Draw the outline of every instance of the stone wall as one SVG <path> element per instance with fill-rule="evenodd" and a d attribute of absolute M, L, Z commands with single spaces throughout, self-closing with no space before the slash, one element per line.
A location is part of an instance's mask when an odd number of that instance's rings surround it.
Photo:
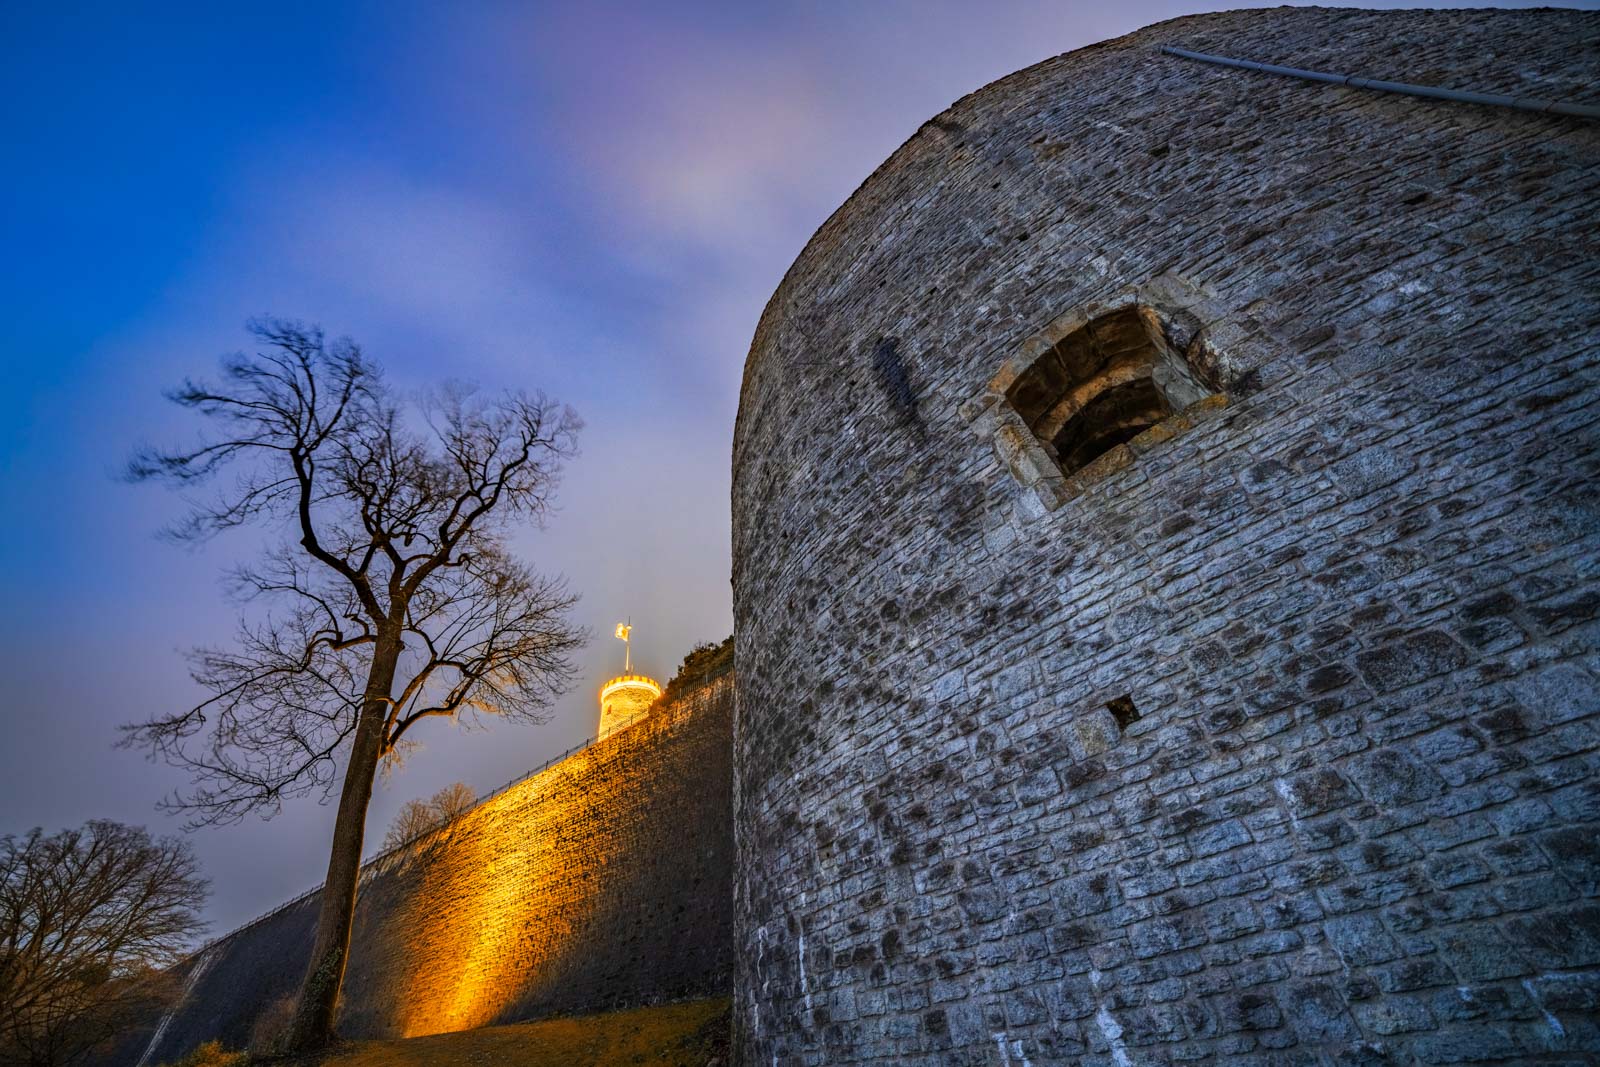
<path fill-rule="evenodd" d="M 367 866 L 360 889 L 339 1029 L 348 1037 L 414 1036 L 563 1013 L 588 1012 L 701 996 L 726 995 L 731 982 L 731 762 L 732 678 L 726 675 L 658 707 L 649 717 L 497 794 L 451 824 Z M 168 1023 L 150 1063 L 173 1060 L 203 1040 L 218 1039 L 232 1049 L 249 1045 L 257 1018 L 294 993 L 304 973 L 318 905 L 315 893 L 223 939 L 190 962 L 197 975 L 182 1010 Z M 123 1058 L 136 1063 L 148 1041 Z"/>
<path fill-rule="evenodd" d="M 745 1064 L 1232 1064 L 1591 1063 L 1600 1048 L 1600 696 L 1595 617 L 1600 608 L 1600 124 L 1231 71 L 1157 53 L 1161 43 L 1281 64 L 1588 103 L 1600 97 L 1600 14 L 1279 9 L 1183 18 L 1037 65 L 964 99 L 923 127 L 821 228 L 770 302 L 747 363 L 734 455 L 734 595 L 740 663 L 736 736 L 736 1027 Z M 1220 394 L 1136 437 L 1069 479 L 1009 430 L 1007 375 L 1101 311 L 1152 308 L 1174 344 L 1207 364 Z"/>

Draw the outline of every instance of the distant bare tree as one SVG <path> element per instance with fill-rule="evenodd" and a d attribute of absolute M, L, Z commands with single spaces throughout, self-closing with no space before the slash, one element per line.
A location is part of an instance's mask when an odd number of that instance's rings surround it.
<path fill-rule="evenodd" d="M 410 841 L 426 832 L 450 821 L 476 804 L 476 794 L 470 786 L 458 781 L 441 789 L 428 800 L 414 799 L 406 802 L 396 814 L 390 825 L 383 842 L 383 850 L 389 850 Z"/>
<path fill-rule="evenodd" d="M 177 993 L 170 975 L 164 973 L 202 928 L 198 913 L 208 891 L 188 844 L 169 838 L 153 839 L 145 829 L 107 821 L 92 821 L 83 827 L 46 836 L 39 828 L 21 837 L 0 836 L 0 1064 L 61 1065 L 79 1062 L 104 1049 L 113 1039 L 158 1014 Z"/>
<path fill-rule="evenodd" d="M 130 464 L 129 477 L 192 489 L 228 468 L 232 475 L 218 497 L 195 506 L 171 536 L 189 542 L 250 523 L 285 532 L 289 540 L 231 575 L 233 590 L 245 601 L 266 597 L 277 609 L 242 626 L 232 647 L 196 650 L 192 675 L 212 696 L 185 712 L 125 727 L 124 743 L 145 748 L 194 773 L 195 788 L 168 803 L 201 823 L 235 820 L 250 812 L 276 813 L 283 798 L 315 792 L 330 796 L 342 770 L 342 785 L 313 952 L 288 1040 L 290 1051 L 312 1050 L 331 1042 L 348 952 L 367 810 L 378 766 L 402 756 L 419 721 L 481 713 L 537 722 L 572 679 L 570 655 L 587 637 L 566 619 L 574 600 L 560 579 L 543 577 L 509 555 L 502 539 L 513 518 L 541 524 L 549 512 L 562 463 L 573 454 L 581 422 L 571 410 L 538 395 L 508 394 L 488 401 L 461 387 L 447 386 L 412 405 L 402 404 L 355 344 L 295 323 L 269 319 L 251 326 L 263 349 L 224 360 L 221 385 L 187 382 L 170 397 L 210 421 L 217 435 L 186 451 L 141 451 Z"/>
<path fill-rule="evenodd" d="M 439 816 L 440 822 L 449 822 L 469 809 L 477 802 L 477 794 L 468 784 L 458 781 L 444 787 L 435 793 L 431 800 L 431 804 Z"/>

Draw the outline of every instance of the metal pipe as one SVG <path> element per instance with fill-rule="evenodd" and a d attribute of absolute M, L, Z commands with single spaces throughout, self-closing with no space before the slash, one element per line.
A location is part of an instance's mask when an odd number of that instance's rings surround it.
<path fill-rule="evenodd" d="M 1171 46 L 1161 46 L 1162 53 L 1213 64 L 1286 76 L 1307 80 L 1444 100 L 1500 106 L 1546 114 L 1558 114 L 1593 119 L 1600 118 L 1600 106 L 1572 104 L 1527 97 L 1515 97 L 1498 94 L 1456 90 L 1328 73 L 1200 53 Z"/>

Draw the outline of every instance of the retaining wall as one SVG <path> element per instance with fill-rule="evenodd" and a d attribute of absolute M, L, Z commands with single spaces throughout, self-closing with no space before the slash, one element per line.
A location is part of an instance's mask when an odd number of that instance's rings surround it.
<path fill-rule="evenodd" d="M 416 1036 L 505 1022 L 728 993 L 730 981 L 732 677 L 724 676 L 657 708 L 650 716 L 495 795 L 440 830 L 369 864 L 362 877 L 343 998 L 340 1033 L 357 1038 Z M 171 1061 L 210 1038 L 236 1049 L 250 1044 L 257 1019 L 294 994 L 304 973 L 319 902 L 314 893 L 218 941 L 187 964 L 194 981 L 182 1007 L 168 1023 L 149 1062 Z M 136 1063 L 150 1042 L 141 1041 L 117 1062 Z"/>

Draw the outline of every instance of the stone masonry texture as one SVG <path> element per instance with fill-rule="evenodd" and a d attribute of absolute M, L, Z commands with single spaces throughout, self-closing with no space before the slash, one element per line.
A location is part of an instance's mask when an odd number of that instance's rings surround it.
<path fill-rule="evenodd" d="M 342 1035 L 355 1038 L 412 1036 L 566 1013 L 581 1013 L 727 993 L 731 980 L 731 764 L 732 678 L 724 676 L 655 709 L 649 717 L 505 790 L 445 827 L 367 866 L 360 889 L 340 1024 Z M 319 901 L 314 893 L 219 941 L 188 964 L 199 972 L 181 1009 L 169 1023 L 149 1063 L 175 1060 L 201 1042 L 218 1038 L 229 1049 L 250 1045 L 257 1020 L 296 992 L 306 965 Z M 148 1035 L 122 1051 L 119 1062 L 136 1063 L 148 1044 Z"/>
<path fill-rule="evenodd" d="M 1600 123 L 1226 70 L 1158 53 L 1162 44 L 1298 67 L 1590 104 L 1600 102 L 1600 15 L 1585 12 L 1282 9 L 1185 17 L 1039 64 L 969 95 L 919 129 L 817 233 L 769 302 L 747 362 L 734 451 L 736 1045 L 742 1064 L 1345 1065 L 1600 1062 L 1600 579 Z M 1201 360 L 1218 393 L 1065 479 L 1008 420 L 1003 385 L 1054 322 L 1129 305 L 1152 309 Z"/>

